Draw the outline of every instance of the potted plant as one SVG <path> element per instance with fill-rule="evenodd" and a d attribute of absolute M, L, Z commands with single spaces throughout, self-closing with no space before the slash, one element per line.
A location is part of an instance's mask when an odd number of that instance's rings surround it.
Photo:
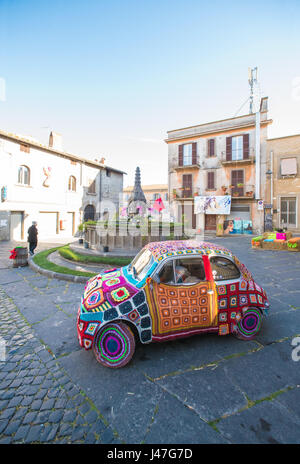
<path fill-rule="evenodd" d="M 78 242 L 80 243 L 78 244 L 83 244 L 83 239 L 84 231 L 85 227 L 84 229 L 84 223 L 83 223 L 79 225 L 78 228 L 79 234 L 80 234 Z"/>

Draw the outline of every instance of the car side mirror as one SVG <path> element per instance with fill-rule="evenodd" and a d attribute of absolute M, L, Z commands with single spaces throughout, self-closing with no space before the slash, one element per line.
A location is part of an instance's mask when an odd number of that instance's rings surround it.
<path fill-rule="evenodd" d="M 153 275 L 152 279 L 157 283 L 160 283 L 160 278 L 158 274 L 154 274 L 156 275 Z"/>

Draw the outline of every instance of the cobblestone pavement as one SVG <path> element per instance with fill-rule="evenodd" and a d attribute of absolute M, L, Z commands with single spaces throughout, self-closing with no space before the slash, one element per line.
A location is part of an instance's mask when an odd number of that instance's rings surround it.
<path fill-rule="evenodd" d="M 251 250 L 249 237 L 214 239 L 233 250 L 248 267 L 269 295 L 271 311 L 255 341 L 243 342 L 231 336 L 202 335 L 167 343 L 138 346 L 132 362 L 125 369 L 115 370 L 104 368 L 96 362 L 91 351 L 87 352 L 79 348 L 76 336 L 76 310 L 85 284 L 69 283 L 35 274 L 30 268 L 12 269 L 7 257 L 12 245 L 0 243 L 0 336 L 6 341 L 6 361 L 0 361 L 0 443 L 155 443 L 159 444 L 218 443 L 300 443 L 300 363 L 292 360 L 292 339 L 300 333 L 300 253 Z"/>

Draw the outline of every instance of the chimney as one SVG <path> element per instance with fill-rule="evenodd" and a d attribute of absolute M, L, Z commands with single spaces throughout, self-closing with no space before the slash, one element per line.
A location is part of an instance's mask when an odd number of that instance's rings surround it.
<path fill-rule="evenodd" d="M 54 149 L 56 150 L 63 151 L 62 142 L 62 138 L 61 134 L 51 131 L 49 139 L 49 147 Z"/>

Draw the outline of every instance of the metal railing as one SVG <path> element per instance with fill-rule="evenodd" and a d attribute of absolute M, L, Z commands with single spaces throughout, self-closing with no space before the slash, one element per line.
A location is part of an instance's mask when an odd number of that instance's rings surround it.
<path fill-rule="evenodd" d="M 183 187 L 181 188 L 173 189 L 173 192 L 172 190 L 171 195 L 172 199 L 176 199 L 192 198 L 199 195 L 199 189 L 197 188 Z"/>
<path fill-rule="evenodd" d="M 228 192 L 232 197 L 233 198 L 254 198 L 255 194 L 255 186 L 251 184 L 238 184 L 235 186 L 231 186 L 228 188 Z"/>
<path fill-rule="evenodd" d="M 188 158 L 184 158 L 184 156 L 181 164 L 179 161 L 179 157 L 174 157 L 172 160 L 172 165 L 173 169 L 182 169 L 195 166 L 200 166 L 200 159 L 199 155 L 195 155 L 197 156 L 189 156 Z"/>
<path fill-rule="evenodd" d="M 244 153 L 243 156 L 239 159 L 235 159 L 239 156 L 236 154 L 232 153 L 228 160 L 226 151 L 222 151 L 221 154 L 221 162 L 224 163 L 240 163 L 251 162 L 255 161 L 255 151 L 253 147 L 250 147 L 248 152 L 246 156 L 244 158 Z"/>

